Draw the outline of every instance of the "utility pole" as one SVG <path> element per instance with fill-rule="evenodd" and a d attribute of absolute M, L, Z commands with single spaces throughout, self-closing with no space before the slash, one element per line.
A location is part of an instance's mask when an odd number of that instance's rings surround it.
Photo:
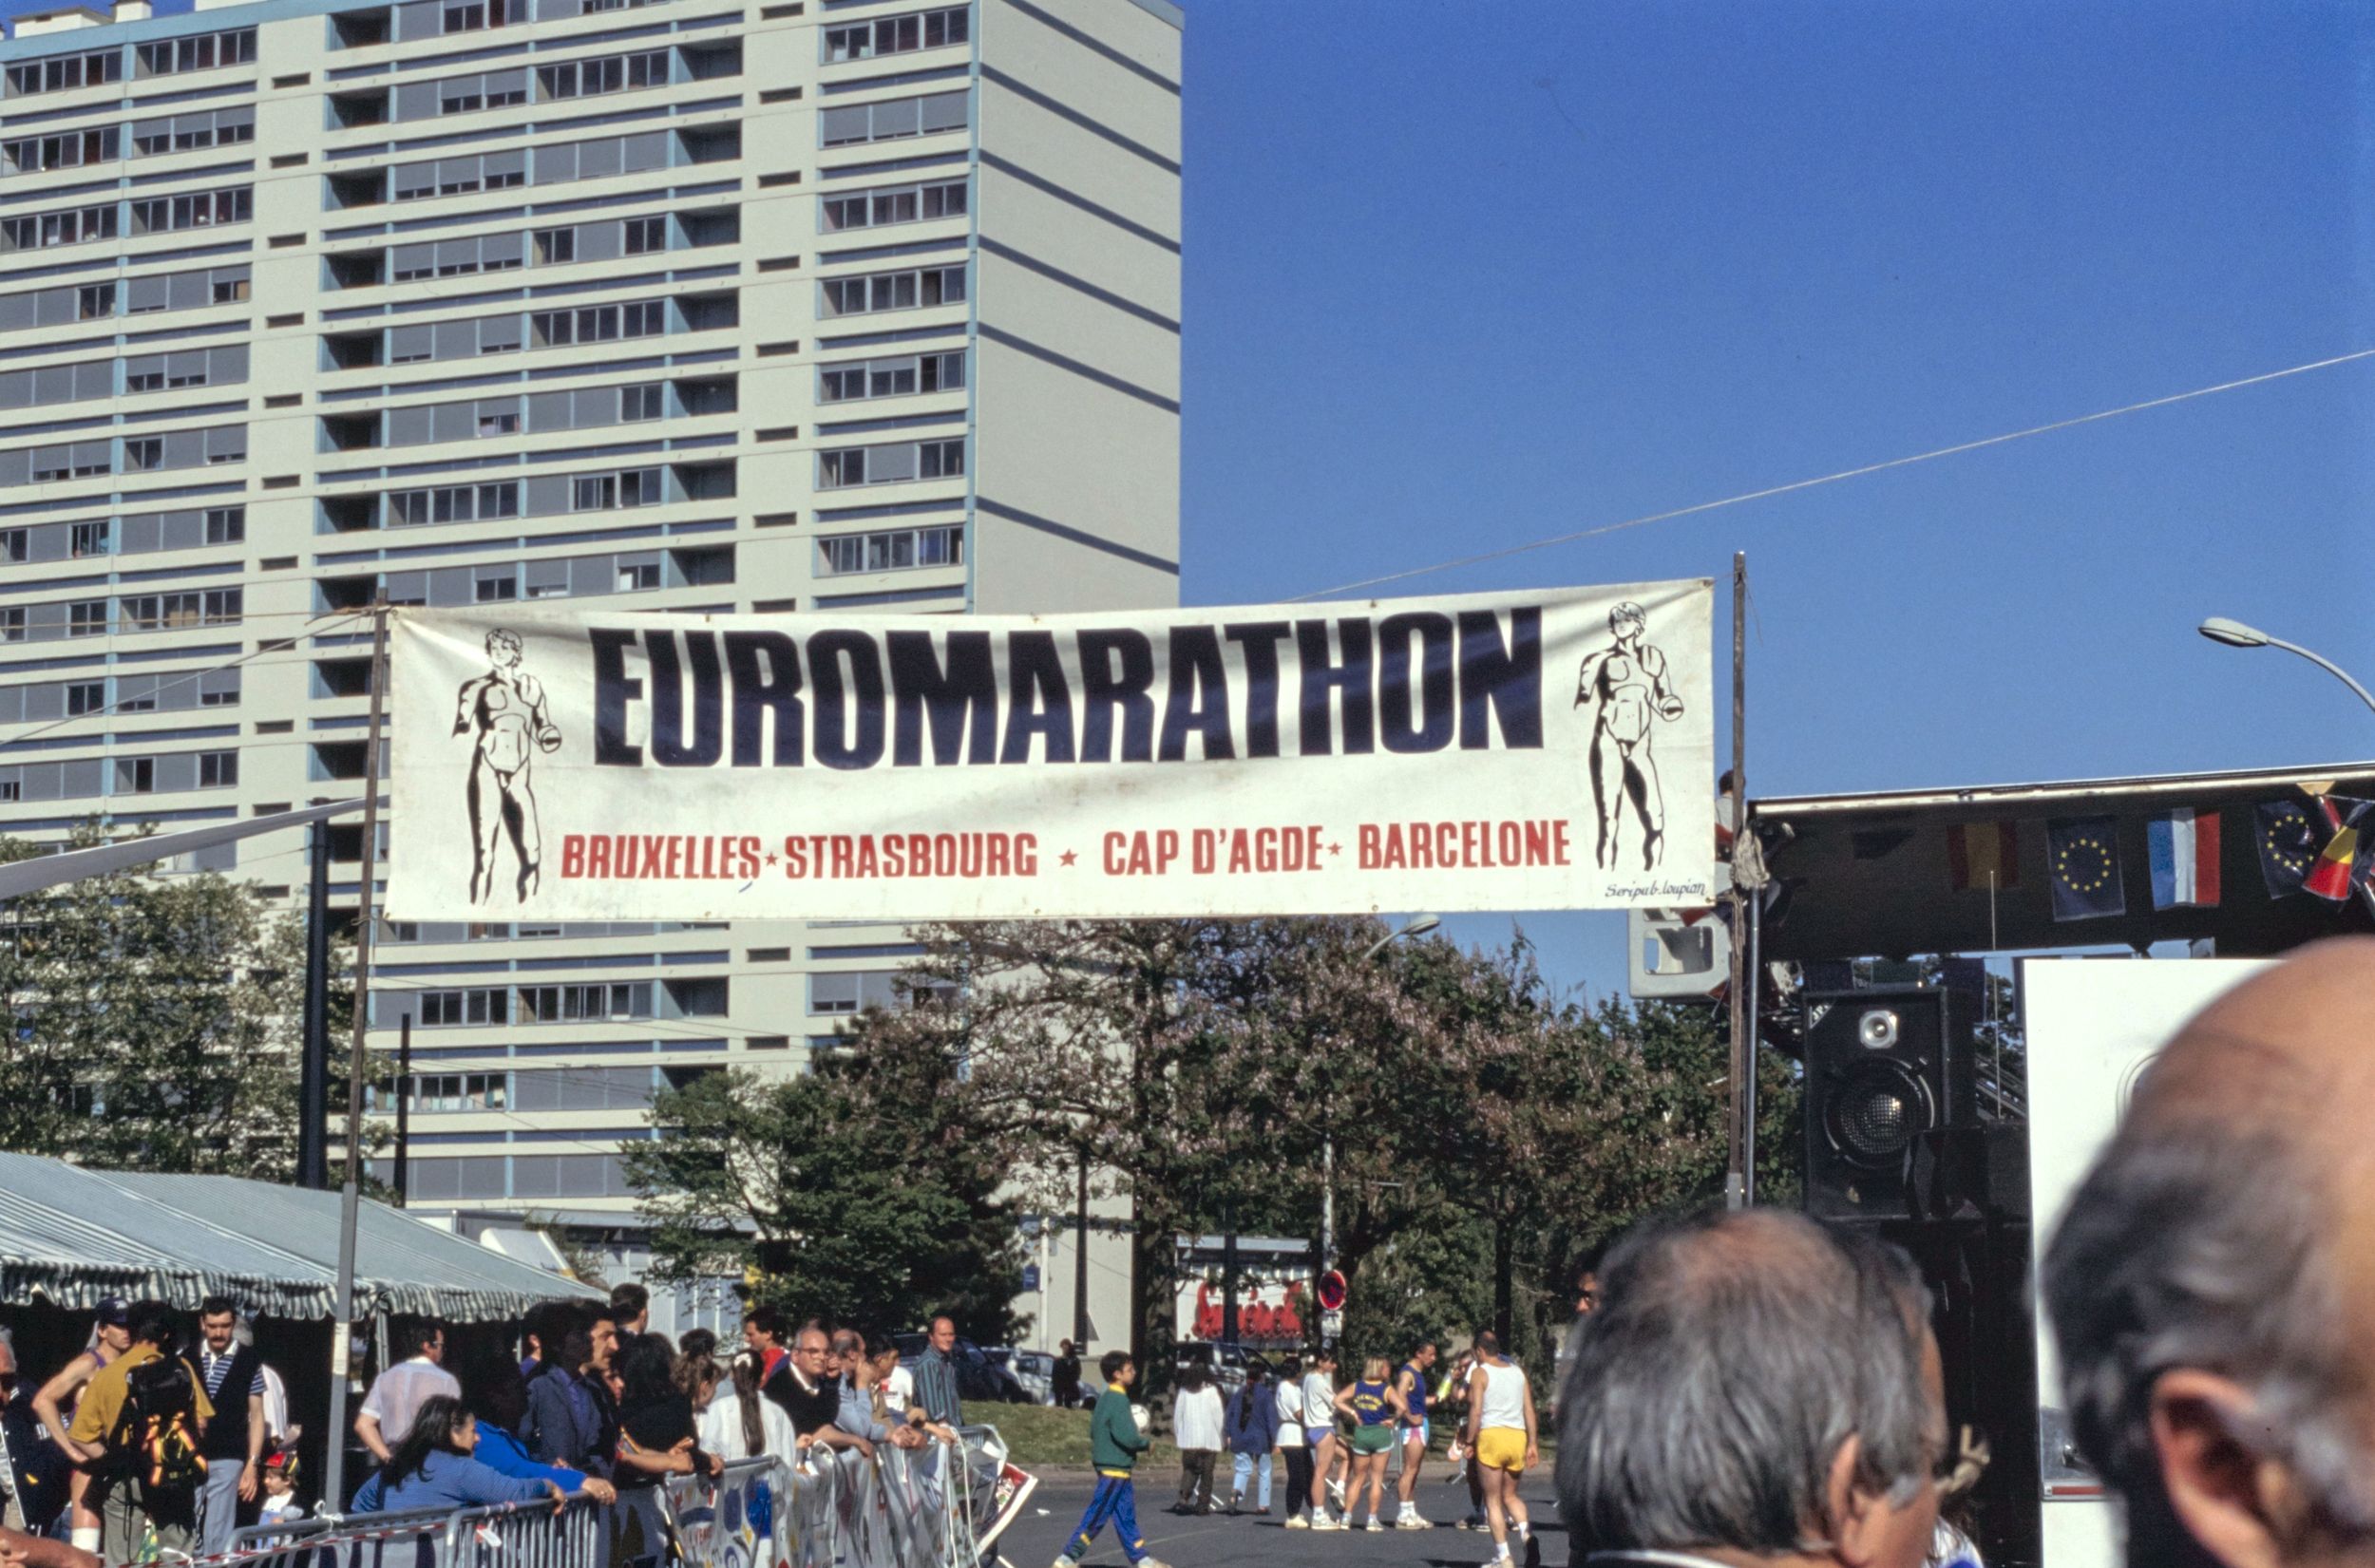
<path fill-rule="evenodd" d="M 330 1402 L 323 1495 L 332 1508 L 342 1507 L 348 1420 L 347 1411 L 356 1247 L 359 1216 L 370 968 L 372 935 L 383 720 L 389 674 L 387 662 L 388 609 L 384 596 L 374 605 L 368 729 L 365 751 L 366 784 L 355 946 L 355 980 L 350 1048 L 346 1142 L 332 1343 Z"/>
<path fill-rule="evenodd" d="M 1090 1205 L 1089 1155 L 1085 1143 L 1078 1151 L 1076 1162 L 1077 1187 L 1075 1222 L 1076 1229 L 1074 1290 L 1074 1341 L 1076 1352 L 1086 1358 L 1090 1333 L 1089 1288 Z"/>
<path fill-rule="evenodd" d="M 305 982 L 302 1010 L 298 1144 L 298 1185 L 311 1190 L 328 1189 L 327 1152 L 329 1031 L 328 1028 L 330 834 L 328 822 L 316 822 L 310 827 L 310 878 Z"/>
<path fill-rule="evenodd" d="M 1752 1201 L 1753 1125 L 1750 1118 L 1756 1060 L 1748 991 L 1748 901 L 1758 896 L 1758 890 L 1744 885 L 1739 874 L 1746 837 L 1745 705 L 1744 685 L 1747 577 L 1744 552 L 1736 553 L 1733 579 L 1733 665 L 1731 807 L 1732 859 L 1729 987 L 1730 1061 L 1728 1098 L 1727 1208 L 1743 1209 Z"/>

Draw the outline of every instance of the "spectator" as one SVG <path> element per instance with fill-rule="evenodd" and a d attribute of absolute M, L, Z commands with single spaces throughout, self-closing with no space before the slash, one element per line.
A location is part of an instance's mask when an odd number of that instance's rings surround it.
<path fill-rule="evenodd" d="M 631 1335 L 641 1335 L 649 1331 L 650 1308 L 650 1293 L 646 1287 L 637 1282 L 626 1282 L 614 1287 L 611 1293 L 611 1310 L 617 1333 L 623 1339 Z"/>
<path fill-rule="evenodd" d="M 1171 1512 L 1199 1514 L 1213 1510 L 1213 1474 L 1223 1439 L 1224 1410 L 1220 1393 L 1209 1385 L 1206 1369 L 1200 1363 L 1182 1369 L 1172 1412 L 1173 1438 L 1180 1455 L 1182 1470 L 1178 1499 Z"/>
<path fill-rule="evenodd" d="M 1247 1367 L 1245 1381 L 1229 1405 L 1225 1436 L 1233 1459 L 1232 1493 L 1227 1512 L 1237 1514 L 1250 1480 L 1258 1480 L 1256 1515 L 1268 1514 L 1272 1481 L 1272 1456 L 1279 1444 L 1281 1429 L 1277 1397 L 1258 1363 Z"/>
<path fill-rule="evenodd" d="M 2072 1426 L 2080 1450 L 2124 1504 L 2128 1563 L 2139 1565 L 2362 1565 L 2375 1559 L 2375 1350 L 2367 1328 L 2375 1192 L 2366 1180 L 2368 1106 L 2375 1092 L 2375 941 L 2351 938 L 2319 942 L 2228 992 L 2183 1028 L 2138 1083 L 2123 1121 L 2071 1200 L 2044 1262 L 2044 1295 L 2058 1338 Z"/>
<path fill-rule="evenodd" d="M 202 1557 L 228 1552 L 243 1508 L 260 1498 L 260 1467 L 268 1432 L 260 1358 L 252 1347 L 236 1343 L 238 1313 L 231 1299 L 217 1295 L 206 1297 L 200 1308 L 200 1350 L 196 1362 L 202 1386 L 216 1411 L 200 1443 L 207 1465 L 199 1550 Z"/>
<path fill-rule="evenodd" d="M 161 1301 L 137 1303 L 130 1311 L 131 1347 L 90 1378 L 67 1433 L 86 1461 L 91 1477 L 85 1502 L 101 1520 L 100 1554 L 110 1562 L 127 1562 L 152 1526 L 162 1549 L 186 1552 L 195 1533 L 198 1489 L 206 1473 L 198 1446 L 213 1409 L 194 1370 L 172 1355 L 177 1338 L 170 1309 Z"/>
<path fill-rule="evenodd" d="M 1857 1568 L 1916 1568 L 1927 1557 L 1939 1504 L 1933 1468 L 1947 1452 L 1941 1375 L 1924 1289 L 1905 1255 L 1873 1239 L 1832 1231 L 1794 1213 L 1754 1210 L 1702 1213 L 1647 1221 L 1617 1243 L 1601 1271 L 1609 1298 L 1584 1322 L 1563 1403 L 1558 1483 L 1574 1560 L 1598 1563 L 1781 1562 Z"/>
<path fill-rule="evenodd" d="M 744 1343 L 757 1358 L 762 1388 L 770 1398 L 779 1398 L 772 1386 L 784 1373 L 789 1358 L 789 1348 L 784 1320 L 779 1311 L 770 1305 L 762 1304 L 748 1310 L 743 1324 Z"/>
<path fill-rule="evenodd" d="M 103 1568 L 102 1560 L 92 1553 L 66 1543 L 0 1526 L 0 1563 L 10 1568 Z"/>
<path fill-rule="evenodd" d="M 870 1355 L 867 1341 L 854 1331 L 843 1330 L 834 1334 L 835 1356 L 845 1370 L 841 1375 L 840 1403 L 835 1424 L 841 1431 L 877 1443 L 888 1443 L 897 1447 L 915 1449 L 928 1441 L 923 1428 L 884 1407 L 878 1397 L 882 1371 L 879 1344 Z"/>
<path fill-rule="evenodd" d="M 839 1383 L 830 1370 L 831 1347 L 824 1330 L 811 1324 L 799 1330 L 791 1352 L 764 1391 L 783 1407 L 790 1422 L 798 1446 L 853 1447 L 870 1459 L 873 1453 L 871 1439 L 842 1432 L 835 1425 L 841 1410 Z"/>
<path fill-rule="evenodd" d="M 405 1435 L 381 1469 L 357 1490 L 352 1511 L 358 1514 L 426 1509 L 453 1509 L 549 1498 L 557 1503 L 564 1498 L 561 1487 L 551 1479 L 507 1477 L 473 1456 L 479 1440 L 477 1422 L 457 1398 L 435 1393 L 420 1402 L 409 1414 Z"/>
<path fill-rule="evenodd" d="M 1316 1353 L 1303 1380 L 1302 1398 L 1305 1441 L 1311 1454 L 1312 1473 L 1308 1499 L 1310 1529 L 1326 1529 L 1340 1527 L 1328 1510 L 1329 1493 L 1333 1491 L 1340 1507 L 1343 1494 L 1331 1476 L 1342 1443 L 1338 1434 L 1335 1412 L 1337 1355 L 1333 1349 L 1323 1345 Z"/>
<path fill-rule="evenodd" d="M 931 1320 L 928 1346 L 914 1368 L 914 1402 L 928 1420 L 953 1428 L 963 1425 L 956 1352 L 957 1333 L 953 1319 L 943 1314 Z"/>
<path fill-rule="evenodd" d="M 700 1399 L 699 1445 L 731 1461 L 768 1454 L 788 1462 L 796 1455 L 797 1437 L 781 1407 L 759 1392 L 759 1357 L 747 1348 L 733 1357 L 724 1376 L 719 1376 L 713 1361 L 708 1363 L 707 1387 Z"/>
<path fill-rule="evenodd" d="M 915 1385 L 913 1373 L 904 1364 L 894 1341 L 887 1336 L 878 1334 L 869 1341 L 871 1352 L 878 1365 L 878 1387 L 882 1403 L 887 1411 L 903 1419 L 921 1419 L 921 1412 L 915 1410 Z"/>
<path fill-rule="evenodd" d="M 57 1449 L 72 1466 L 68 1478 L 69 1528 L 73 1546 L 95 1554 L 102 1544 L 101 1521 L 95 1510 L 86 1504 L 86 1494 L 90 1479 L 86 1462 L 98 1457 L 69 1438 L 72 1409 L 96 1373 L 126 1351 L 131 1344 L 129 1303 L 120 1296 L 104 1297 L 97 1306 L 91 1345 L 42 1386 L 33 1397 L 33 1410 Z"/>
<path fill-rule="evenodd" d="M 1081 1402 L 1082 1365 L 1080 1355 L 1070 1338 L 1060 1340 L 1058 1353 L 1054 1362 L 1051 1380 L 1051 1402 L 1059 1408 L 1075 1408 Z"/>
<path fill-rule="evenodd" d="M 707 1328 L 695 1328 L 684 1332 L 679 1337 L 677 1343 L 679 1354 L 686 1358 L 706 1357 L 713 1359 L 719 1344 L 718 1334 Z"/>
<path fill-rule="evenodd" d="M 1304 1399 L 1301 1358 L 1290 1354 L 1282 1361 L 1274 1401 L 1278 1422 L 1276 1446 L 1286 1469 L 1286 1494 L 1283 1505 L 1285 1528 L 1307 1528 L 1309 1522 L 1304 1511 L 1311 1486 L 1311 1449 L 1305 1434 Z"/>
<path fill-rule="evenodd" d="M 888 1335 L 876 1333 L 865 1344 L 861 1377 L 868 1399 L 877 1418 L 899 1429 L 902 1435 L 893 1439 L 902 1445 L 921 1446 L 924 1439 L 935 1439 L 953 1445 L 960 1441 L 957 1429 L 929 1421 L 921 1410 L 892 1403 L 890 1390 L 893 1381 L 903 1374 L 896 1343 Z"/>
<path fill-rule="evenodd" d="M 693 1401 L 674 1380 L 674 1357 L 662 1336 L 638 1336 L 618 1366 L 622 1392 L 618 1414 L 619 1436 L 616 1479 L 622 1489 L 647 1489 L 672 1474 L 717 1474 L 723 1462 L 699 1448 Z"/>
<path fill-rule="evenodd" d="M 1106 1523 L 1112 1522 L 1132 1568 L 1169 1568 L 1150 1555 L 1136 1521 L 1132 1474 L 1136 1458 L 1150 1446 L 1150 1440 L 1138 1427 L 1129 1391 L 1136 1377 L 1136 1366 L 1127 1351 L 1115 1351 L 1105 1355 L 1100 1368 L 1107 1384 L 1091 1419 L 1092 1459 L 1098 1477 L 1092 1496 L 1074 1535 L 1052 1568 L 1075 1568 Z"/>
<path fill-rule="evenodd" d="M 583 1310 L 581 1303 L 560 1300 L 547 1300 L 531 1307 L 522 1319 L 522 1337 L 525 1349 L 519 1367 L 523 1378 L 534 1379 L 548 1357 L 556 1353 L 572 1325 L 579 1321 Z"/>
<path fill-rule="evenodd" d="M 476 1370 L 467 1384 L 466 1407 L 476 1421 L 477 1443 L 472 1457 L 492 1470 L 516 1480 L 549 1480 L 565 1494 L 584 1493 L 604 1503 L 615 1500 L 615 1488 L 607 1482 L 571 1466 L 541 1464 L 532 1458 L 525 1444 L 517 1434 L 525 1423 L 528 1398 L 526 1383 L 508 1356 L 497 1356 Z"/>
<path fill-rule="evenodd" d="M 304 1517 L 304 1507 L 295 1493 L 296 1457 L 293 1451 L 282 1448 L 268 1455 L 264 1464 L 262 1486 L 263 1495 L 258 1513 L 258 1523 L 273 1524 L 286 1523 Z"/>
<path fill-rule="evenodd" d="M 46 1534 L 66 1502 L 69 1467 L 61 1450 L 43 1437 L 32 1406 L 33 1390 L 21 1380 L 11 1342 L 0 1332 L 0 1526 L 10 1526 L 36 1536 Z"/>
<path fill-rule="evenodd" d="M 352 1426 L 356 1435 L 382 1464 L 388 1464 L 394 1447 L 408 1435 L 415 1412 L 427 1399 L 439 1394 L 458 1402 L 461 1396 L 460 1382 L 442 1367 L 445 1349 L 445 1324 L 435 1318 L 404 1319 L 390 1342 L 404 1358 L 381 1372 L 367 1393 Z"/>
<path fill-rule="evenodd" d="M 567 1317 L 547 1319 L 547 1327 L 555 1335 L 535 1374 L 527 1380 L 527 1423 L 521 1434 L 531 1458 L 538 1463 L 579 1469 L 596 1477 L 609 1474 L 609 1450 L 604 1446 L 602 1402 L 594 1389 L 601 1370 L 595 1366 L 594 1321 L 586 1310 L 573 1309 Z"/>

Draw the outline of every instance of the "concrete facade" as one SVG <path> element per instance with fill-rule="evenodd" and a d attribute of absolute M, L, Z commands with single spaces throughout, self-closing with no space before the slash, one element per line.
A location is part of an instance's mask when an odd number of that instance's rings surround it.
<path fill-rule="evenodd" d="M 974 0 L 965 6 L 695 0 L 254 0 L 161 19 L 128 0 L 110 14 L 71 8 L 17 22 L 0 66 L 0 832 L 53 840 L 95 814 L 113 825 L 201 823 L 340 797 L 363 773 L 369 602 L 455 604 L 623 593 L 662 610 L 1049 611 L 1177 603 L 1181 15 L 1161 0 Z M 616 1164 L 656 1087 L 726 1066 L 790 1072 L 841 1018 L 888 995 L 904 935 L 882 925 L 454 924 L 382 927 L 374 969 L 373 1048 L 413 1018 L 415 1206 L 618 1221 L 632 1210 Z M 305 844 L 289 833 L 202 859 L 295 906 L 304 897 Z M 352 907 L 364 847 L 352 824 L 333 832 L 335 899 Z"/>

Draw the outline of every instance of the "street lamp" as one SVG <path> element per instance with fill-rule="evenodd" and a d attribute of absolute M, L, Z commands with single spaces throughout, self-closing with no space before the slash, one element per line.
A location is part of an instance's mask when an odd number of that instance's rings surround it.
<path fill-rule="evenodd" d="M 1314 1278 L 1333 1267 L 1334 1215 L 1333 1181 L 1333 1132 L 1323 1134 L 1322 1198 L 1320 1254 Z M 1362 954 L 1362 962 L 1374 961 L 1395 942 L 1404 938 L 1424 935 L 1437 929 L 1442 923 L 1437 916 L 1426 914 L 1417 916 L 1370 945 Z"/>
<path fill-rule="evenodd" d="M 2340 667 L 2312 651 L 2227 617 L 2210 617 L 2197 628 L 2200 634 L 2224 646 L 2241 649 L 2275 647 L 2296 654 L 2322 668 L 2345 683 L 2371 709 L 2375 709 L 2375 695 Z"/>

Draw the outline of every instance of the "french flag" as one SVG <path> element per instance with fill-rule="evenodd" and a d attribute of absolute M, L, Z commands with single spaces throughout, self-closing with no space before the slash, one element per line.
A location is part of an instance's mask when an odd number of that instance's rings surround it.
<path fill-rule="evenodd" d="M 2150 868 L 2155 907 L 2161 909 L 2183 906 L 2211 907 L 2219 904 L 2220 817 L 2215 810 L 2200 814 L 2190 808 L 2181 808 L 2147 823 Z"/>

